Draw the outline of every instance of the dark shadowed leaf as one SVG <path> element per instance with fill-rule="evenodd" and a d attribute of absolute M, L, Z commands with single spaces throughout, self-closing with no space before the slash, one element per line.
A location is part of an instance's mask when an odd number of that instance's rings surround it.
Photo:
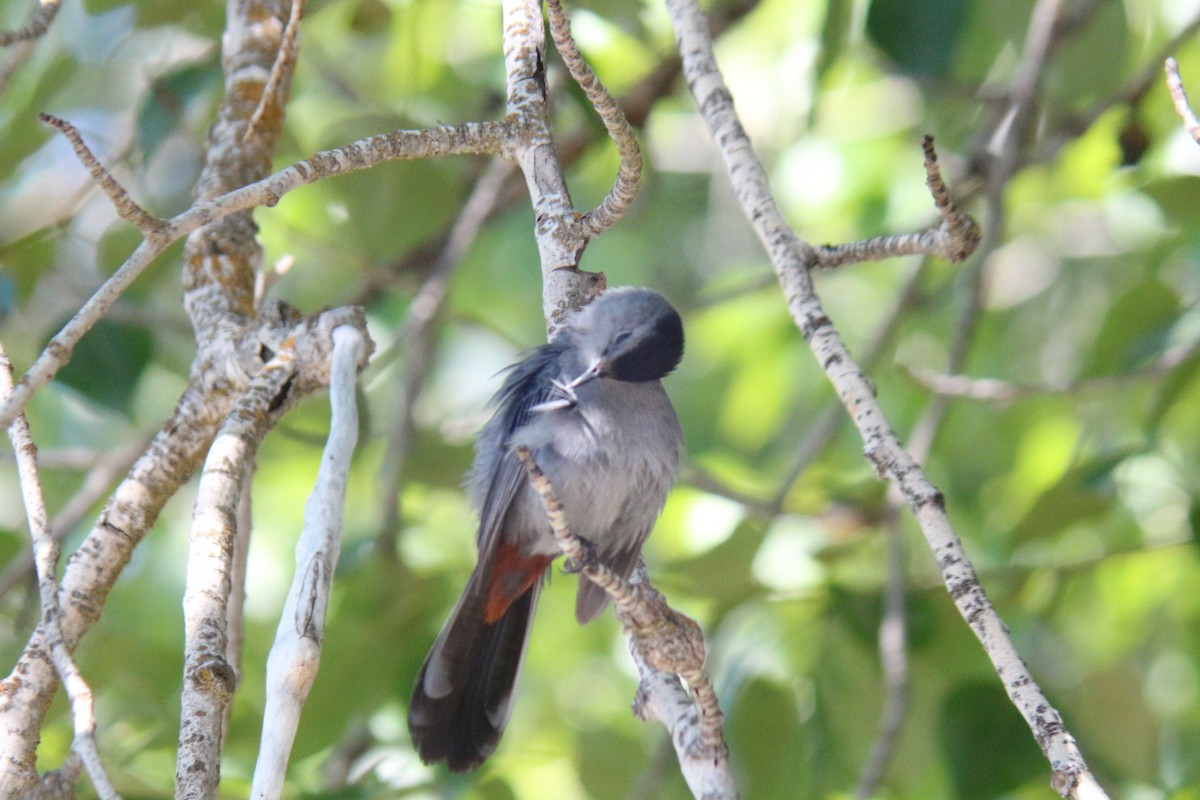
<path fill-rule="evenodd" d="M 873 41 L 900 70 L 922 77 L 943 77 L 949 70 L 957 50 L 959 35 L 966 16 L 966 3 L 962 0 L 931 0 L 915 3 L 904 0 L 874 0 L 870 6 L 867 18 L 867 31 Z"/>
<path fill-rule="evenodd" d="M 154 336 L 144 327 L 101 319 L 83 338 L 76 347 L 70 362 L 57 374 L 57 380 L 79 392 L 98 405 L 127 414 L 136 392 L 139 378 L 152 357 L 154 349 Z"/>

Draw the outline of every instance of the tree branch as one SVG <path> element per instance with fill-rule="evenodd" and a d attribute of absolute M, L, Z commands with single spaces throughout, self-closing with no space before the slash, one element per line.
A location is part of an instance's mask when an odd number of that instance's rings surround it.
<path fill-rule="evenodd" d="M 582 222 L 588 237 L 593 237 L 612 227 L 621 219 L 636 197 L 639 188 L 643 166 L 642 153 L 630 123 L 605 86 L 599 80 L 580 52 L 571 34 L 570 23 L 563 11 L 560 0 L 546 0 L 551 31 L 556 47 L 573 79 L 578 83 L 600 118 L 618 150 L 620 161 L 617 177 L 611 190 L 597 208 L 583 215 Z"/>
<path fill-rule="evenodd" d="M 1200 144 L 1200 122 L 1190 105 L 1179 70 L 1177 61 L 1172 57 L 1167 57 L 1164 62 L 1166 81 L 1176 112 L 1184 123 L 1185 128 L 1194 141 Z"/>
<path fill-rule="evenodd" d="M 37 464 L 37 450 L 24 415 L 20 415 L 9 427 L 8 434 L 16 454 L 19 478 L 32 541 L 42 613 L 42 624 L 47 634 L 51 660 L 66 689 L 74 722 L 73 750 L 87 770 L 97 794 L 106 800 L 119 798 L 106 773 L 100 758 L 95 738 L 96 725 L 92 692 L 72 658 L 60 625 L 61 613 L 57 593 L 57 565 L 60 555 L 59 541 L 51 535 Z M 0 345 L 0 398 L 12 392 L 12 368 L 6 353 Z"/>
<path fill-rule="evenodd" d="M 710 681 L 704 671 L 705 645 L 699 624 L 669 607 L 664 596 L 651 586 L 643 563 L 628 582 L 612 571 L 570 531 L 566 516 L 552 485 L 526 448 L 520 445 L 514 450 L 526 470 L 531 485 L 541 498 L 553 532 L 562 551 L 581 575 L 606 590 L 629 637 L 629 646 L 642 678 L 633 710 L 640 720 L 659 719 L 669 730 L 685 778 L 697 800 L 735 800 L 738 796 L 729 767 L 728 752 L 722 733 L 722 715 Z M 681 676 L 693 690 L 690 698 L 678 682 Z"/>
<path fill-rule="evenodd" d="M 60 0 L 38 0 L 26 24 L 17 30 L 9 31 L 0 31 L 0 47 L 6 47 L 19 42 L 26 42 L 41 38 L 46 32 L 56 16 L 61 6 Z"/>
<path fill-rule="evenodd" d="M 702 11 L 692 0 L 667 0 L 689 86 L 724 161 L 739 203 L 774 264 L 791 314 L 863 437 L 868 460 L 898 488 L 916 517 L 942 571 L 944 581 L 959 610 L 984 647 L 1013 702 L 1025 718 L 1052 767 L 1052 786 L 1065 797 L 1104 796 L 1061 718 L 1037 686 L 982 589 L 947 516 L 943 497 L 902 447 L 875 398 L 875 387 L 854 361 L 815 293 L 810 270 L 819 262 L 812 248 L 794 233 L 783 218 L 768 187 L 766 177 L 737 118 L 729 91 L 717 68 Z"/>
<path fill-rule="evenodd" d="M 273 800 L 281 795 L 287 766 L 302 707 L 315 680 L 320 659 L 325 617 L 340 549 L 348 473 L 358 434 L 358 419 L 355 396 L 357 375 L 370 353 L 369 340 L 355 327 L 343 326 L 334 329 L 330 389 L 331 415 L 329 436 L 313 490 L 306 505 L 304 527 L 296 544 L 296 569 L 267 662 L 267 688 L 260 750 L 253 777 L 250 796 L 254 800 Z"/>

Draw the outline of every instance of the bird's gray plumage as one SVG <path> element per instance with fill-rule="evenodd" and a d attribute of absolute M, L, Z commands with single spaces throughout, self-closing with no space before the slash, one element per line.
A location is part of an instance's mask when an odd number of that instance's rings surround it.
<path fill-rule="evenodd" d="M 659 380 L 677 365 L 683 350 L 682 326 L 675 310 L 657 293 L 642 289 L 610 290 L 574 316 L 557 340 L 535 349 L 511 369 L 495 399 L 496 412 L 480 434 L 466 487 L 481 517 L 477 538 L 480 559 L 459 601 L 420 670 L 408 720 L 416 747 L 427 763 L 445 760 L 454 771 L 474 768 L 494 750 L 509 713 L 512 695 L 544 569 L 559 552 L 543 508 L 512 448 L 525 445 L 553 484 L 573 533 L 588 541 L 604 564 L 627 577 L 665 501 L 676 472 L 683 437 L 676 416 Z M 575 616 L 581 624 L 593 619 L 605 606 L 606 593 L 586 579 L 580 577 Z"/>

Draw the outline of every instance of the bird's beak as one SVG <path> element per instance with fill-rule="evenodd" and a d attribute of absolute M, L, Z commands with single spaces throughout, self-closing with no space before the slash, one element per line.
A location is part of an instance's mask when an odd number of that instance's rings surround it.
<path fill-rule="evenodd" d="M 598 359 L 586 370 L 566 385 L 567 390 L 573 390 L 600 377 L 602 364 Z"/>

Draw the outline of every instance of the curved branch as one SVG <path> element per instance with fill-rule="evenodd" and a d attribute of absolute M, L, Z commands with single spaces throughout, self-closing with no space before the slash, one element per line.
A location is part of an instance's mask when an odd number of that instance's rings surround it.
<path fill-rule="evenodd" d="M 596 236 L 615 225 L 623 216 L 636 197 L 640 184 L 643 162 L 641 150 L 629 121 L 612 96 L 582 56 L 572 36 L 570 25 L 559 0 L 546 0 L 551 31 L 556 47 L 572 77 L 580 86 L 600 118 L 617 148 L 620 158 L 617 177 L 611 190 L 597 208 L 583 215 L 582 222 L 588 237 Z"/>
<path fill-rule="evenodd" d="M 323 151 L 283 169 L 268 177 L 196 205 L 175 217 L 165 221 L 157 236 L 143 241 L 120 268 L 113 274 L 50 341 L 34 363 L 16 384 L 13 394 L 0 407 L 0 426 L 6 426 L 24 407 L 37 389 L 49 382 L 66 362 L 78 341 L 108 310 L 132 283 L 171 243 L 213 221 L 260 206 L 273 206 L 288 192 L 322 179 L 367 168 L 387 160 L 410 159 L 456 154 L 485 154 L 505 151 L 506 122 L 483 122 L 421 130 L 402 130 L 367 137 L 340 148 Z M 248 297 L 253 304 L 253 278 Z"/>

